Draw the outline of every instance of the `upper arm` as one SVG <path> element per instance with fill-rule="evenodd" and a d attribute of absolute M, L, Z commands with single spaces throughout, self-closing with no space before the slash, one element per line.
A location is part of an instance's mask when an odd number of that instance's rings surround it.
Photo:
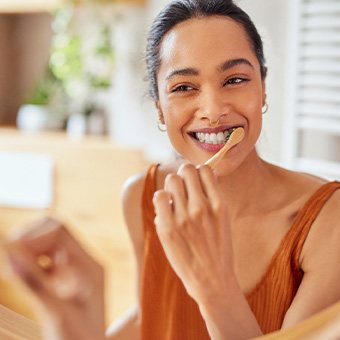
<path fill-rule="evenodd" d="M 310 231 L 303 248 L 300 259 L 301 267 L 304 272 L 304 276 L 297 293 L 285 317 L 282 328 L 289 327 L 314 314 L 334 303 L 340 299 L 340 208 L 340 191 L 336 191 L 325 205 L 313 225 Z"/>
<path fill-rule="evenodd" d="M 131 177 L 125 182 L 122 195 L 123 211 L 127 228 L 132 242 L 136 260 L 137 272 L 138 297 L 140 294 L 140 284 L 141 270 L 143 258 L 144 248 L 144 233 L 142 205 L 142 194 L 144 183 L 145 174 L 140 174 L 135 176 Z"/>
<path fill-rule="evenodd" d="M 144 248 L 144 240 L 142 208 L 142 194 L 144 182 L 144 175 L 137 175 L 129 178 L 124 185 L 122 195 L 123 211 L 125 220 L 132 243 L 135 254 L 137 271 L 137 282 L 138 296 L 140 296 L 140 285 L 141 269 L 142 265 Z M 134 308 L 133 308 L 113 323 L 107 330 L 107 339 L 116 340 L 124 340 L 139 339 L 139 304 Z"/>

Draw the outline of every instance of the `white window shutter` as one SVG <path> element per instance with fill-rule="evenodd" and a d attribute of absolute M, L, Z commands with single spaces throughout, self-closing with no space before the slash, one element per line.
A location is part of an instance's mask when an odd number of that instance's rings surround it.
<path fill-rule="evenodd" d="M 288 100 L 285 132 L 284 153 L 286 164 L 292 168 L 321 175 L 327 178 L 340 180 L 340 0 L 292 0 L 293 26 L 291 44 L 291 52 L 287 91 Z M 314 152 L 323 142 L 326 146 L 323 152 Z M 308 146 L 304 146 L 307 135 L 312 143 Z"/>

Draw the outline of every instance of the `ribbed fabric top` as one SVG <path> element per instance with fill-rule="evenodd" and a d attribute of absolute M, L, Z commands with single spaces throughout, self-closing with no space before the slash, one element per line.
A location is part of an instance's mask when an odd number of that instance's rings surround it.
<path fill-rule="evenodd" d="M 155 214 L 152 202 L 153 195 L 156 189 L 156 179 L 157 165 L 152 165 L 146 176 L 142 200 L 145 239 L 144 258 L 142 278 L 141 315 L 141 340 L 205 340 L 210 339 L 203 319 L 196 303 L 187 293 L 181 281 L 172 269 L 166 257 L 157 235 L 154 222 Z M 328 182 L 320 187 L 310 198 L 298 213 L 291 227 L 282 241 L 262 278 L 253 290 L 246 295 L 247 300 L 264 334 L 280 329 L 285 315 L 294 298 L 303 276 L 299 263 L 300 254 L 309 231 L 315 219 L 326 202 L 336 190 L 340 188 L 340 182 Z"/>

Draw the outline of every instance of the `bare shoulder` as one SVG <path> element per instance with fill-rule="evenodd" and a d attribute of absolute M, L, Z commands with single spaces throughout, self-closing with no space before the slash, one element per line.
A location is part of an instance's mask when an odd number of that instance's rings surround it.
<path fill-rule="evenodd" d="M 143 189 L 146 172 L 142 172 L 132 176 L 127 179 L 124 184 L 122 192 L 123 204 L 124 209 L 135 208 L 140 205 L 134 203 L 136 203 L 141 200 L 141 197 Z"/>
<path fill-rule="evenodd" d="M 142 236 L 142 196 L 146 174 L 146 170 L 145 172 L 139 173 L 130 177 L 125 181 L 122 192 L 122 199 L 123 209 L 125 220 L 131 236 L 132 236 L 136 233 Z"/>
<path fill-rule="evenodd" d="M 303 204 L 324 184 L 328 182 L 325 179 L 311 174 L 303 173 L 286 169 L 272 164 L 266 164 L 274 179 L 275 179 L 273 185 L 275 185 L 276 190 L 280 195 L 282 197 L 282 201 L 288 204 L 293 202 L 299 210 Z"/>
<path fill-rule="evenodd" d="M 143 172 L 132 176 L 125 181 L 122 192 L 122 200 L 124 216 L 130 235 L 135 247 L 142 248 L 139 245 L 143 243 L 143 221 L 142 198 L 145 180 L 148 171 Z M 179 166 L 179 163 L 175 162 L 157 166 L 158 167 L 156 175 L 157 189 L 159 189 L 163 187 L 164 180 L 167 174 L 172 172 L 176 172 Z"/>
<path fill-rule="evenodd" d="M 303 249 L 303 253 L 311 248 L 313 254 L 317 254 L 317 250 L 313 247 L 320 249 L 320 243 L 323 239 L 326 245 L 330 240 L 331 235 L 337 237 L 337 243 L 340 244 L 340 187 L 329 198 L 322 207 L 311 228 Z M 294 193 L 300 199 L 299 203 L 300 209 L 309 198 L 328 182 L 327 180 L 310 174 L 295 172 L 283 169 L 285 180 L 281 181 L 288 189 L 290 193 Z"/>
<path fill-rule="evenodd" d="M 340 189 L 338 189 L 328 198 L 321 208 L 312 224 L 311 228 L 303 245 L 299 260 L 301 268 L 304 273 L 303 279 L 296 296 L 286 315 L 284 323 L 284 327 L 288 327 L 308 317 L 334 303 L 340 299 L 340 287 L 338 283 L 340 280 L 340 269 L 339 265 L 340 257 Z M 328 181 L 304 174 L 293 174 L 294 177 L 302 181 L 298 190 L 305 190 L 309 194 L 304 198 L 308 198 Z"/>
<path fill-rule="evenodd" d="M 309 232 L 301 253 L 300 262 L 302 266 L 306 270 L 313 266 L 316 266 L 328 256 L 333 259 L 340 260 L 340 226 L 340 189 L 337 189 L 329 198 L 325 203 L 316 217 Z M 279 206 L 283 210 L 288 206 L 292 217 L 293 221 L 300 210 L 319 189 L 329 181 L 313 175 L 289 170 L 267 163 L 268 169 L 275 179 L 273 186 L 278 194 Z"/>
<path fill-rule="evenodd" d="M 124 184 L 122 192 L 122 200 L 124 216 L 126 224 L 135 252 L 139 273 L 141 269 L 141 259 L 143 258 L 144 246 L 144 230 L 143 217 L 142 196 L 147 172 L 145 171 L 128 178 Z M 157 170 L 156 177 L 157 185 L 157 189 L 163 188 L 164 179 L 168 173 L 176 172 L 178 167 L 174 162 L 170 164 L 160 165 Z"/>
<path fill-rule="evenodd" d="M 333 265 L 337 267 L 340 260 L 340 208 L 340 188 L 335 191 L 325 203 L 312 226 L 302 251 L 302 259 L 303 267 L 308 270 L 314 267 L 321 267 L 326 265 L 334 270 Z M 338 279 L 340 279 L 340 269 L 338 275 L 339 273 Z"/>
<path fill-rule="evenodd" d="M 141 203 L 142 195 L 146 176 L 147 172 L 146 171 L 132 176 L 127 179 L 124 184 L 122 194 L 123 204 L 123 208 L 127 218 L 130 219 L 132 215 L 141 215 L 142 208 Z M 171 163 L 163 164 L 159 165 L 157 170 L 156 177 L 156 186 L 158 190 L 163 187 L 164 180 L 167 174 L 177 172 L 179 165 L 180 167 L 181 162 L 173 162 Z"/>
<path fill-rule="evenodd" d="M 308 191 L 308 188 L 309 189 L 313 190 L 328 182 L 325 179 L 312 174 L 289 170 L 281 168 L 279 168 L 286 179 L 297 188 L 300 190 L 304 191 Z"/>
<path fill-rule="evenodd" d="M 129 177 L 124 184 L 122 193 L 122 197 L 123 211 L 126 224 L 133 246 L 136 257 L 138 268 L 139 269 L 144 249 L 143 219 L 142 210 L 142 195 L 146 173 L 147 172 L 143 172 L 133 176 Z"/>
<path fill-rule="evenodd" d="M 340 239 L 340 208 L 339 210 L 340 204 L 340 187 L 330 196 L 321 209 L 321 210 L 315 221 L 311 231 L 318 233 L 318 236 L 321 236 L 323 234 L 327 235 L 331 235 L 338 234 Z"/>

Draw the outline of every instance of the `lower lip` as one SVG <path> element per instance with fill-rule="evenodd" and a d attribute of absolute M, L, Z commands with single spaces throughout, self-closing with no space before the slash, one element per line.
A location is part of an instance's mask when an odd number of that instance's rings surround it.
<path fill-rule="evenodd" d="M 192 138 L 197 145 L 202 149 L 209 152 L 214 153 L 218 152 L 220 150 L 224 147 L 225 144 L 213 144 L 203 143 L 199 141 L 193 137 Z"/>

